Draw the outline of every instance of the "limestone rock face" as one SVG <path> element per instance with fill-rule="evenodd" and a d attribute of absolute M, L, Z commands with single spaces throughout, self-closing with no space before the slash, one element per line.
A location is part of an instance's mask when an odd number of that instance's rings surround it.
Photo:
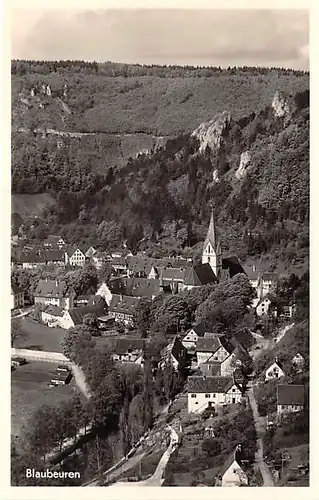
<path fill-rule="evenodd" d="M 284 117 L 289 118 L 291 113 L 291 111 L 287 100 L 284 95 L 277 91 L 274 96 L 272 103 L 272 108 L 276 117 Z"/>
<path fill-rule="evenodd" d="M 219 149 L 223 132 L 231 120 L 231 116 L 229 112 L 225 111 L 225 112 L 219 114 L 209 121 L 201 124 L 193 131 L 192 136 L 197 138 L 200 142 L 199 153 L 203 153 L 208 145 L 213 152 Z"/>
<path fill-rule="evenodd" d="M 248 150 L 241 154 L 240 160 L 240 164 L 235 174 L 236 179 L 241 179 L 245 177 L 247 173 L 247 169 L 251 166 L 252 161 L 252 157 L 250 151 Z"/>

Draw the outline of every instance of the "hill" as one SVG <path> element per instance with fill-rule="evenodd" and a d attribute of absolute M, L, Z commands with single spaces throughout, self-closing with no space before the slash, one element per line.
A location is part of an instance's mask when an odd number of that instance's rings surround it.
<path fill-rule="evenodd" d="M 169 253 L 181 253 L 195 257 L 206 232 L 212 206 L 215 210 L 224 252 L 233 252 L 243 259 L 271 254 L 273 262 L 280 261 L 294 266 L 308 261 L 309 176 L 309 104 L 308 75 L 288 72 L 255 70 L 213 71 L 210 77 L 203 76 L 203 69 L 198 70 L 199 76 L 193 77 L 194 70 L 185 70 L 185 78 L 168 76 L 174 69 L 162 69 L 164 76 L 149 76 L 147 67 L 145 76 L 102 76 L 105 83 L 108 77 L 112 83 L 102 88 L 100 71 L 66 67 L 51 75 L 33 71 L 32 66 L 25 74 L 14 73 L 14 78 L 33 85 L 30 99 L 61 99 L 72 111 L 76 108 L 70 96 L 75 90 L 81 98 L 86 95 L 96 96 L 90 110 L 83 104 L 77 108 L 84 111 L 68 113 L 64 124 L 71 128 L 73 118 L 78 117 L 82 126 L 91 110 L 104 109 L 100 116 L 106 133 L 81 132 L 82 136 L 62 135 L 12 132 L 12 190 L 17 193 L 52 193 L 56 199 L 56 206 L 45 213 L 46 223 L 32 230 L 34 236 L 39 231 L 58 231 L 69 241 L 99 243 L 102 248 L 120 244 L 126 239 L 130 248 L 146 250 L 150 253 L 159 253 L 159 248 Z M 127 161 L 123 154 L 117 167 L 110 166 L 108 158 L 119 158 L 118 143 L 110 147 L 109 139 L 113 130 L 114 136 L 127 141 L 127 154 L 133 155 L 135 133 L 144 138 L 155 133 L 167 134 L 158 142 L 148 142 L 147 152 Z M 64 87 L 54 95 L 53 80 L 61 76 L 75 82 L 73 87 Z M 189 85 L 193 94 L 183 102 L 179 101 L 182 87 Z M 174 99 L 162 107 L 161 90 L 165 88 L 167 97 L 175 89 Z M 130 78 L 143 79 L 144 83 L 124 92 L 121 85 L 131 86 Z M 36 89 L 34 80 L 51 79 L 48 96 L 47 87 Z M 118 113 L 111 126 L 109 108 L 111 101 Z M 149 96 L 157 110 L 147 115 L 147 103 Z M 37 110 L 31 107 L 27 114 L 33 110 L 34 118 L 38 118 Z M 120 116 L 125 118 L 125 127 L 119 124 Z M 286 92 L 278 90 L 285 80 Z M 143 131 L 133 128 L 143 122 Z M 128 67 L 137 73 L 140 67 Z"/>
<path fill-rule="evenodd" d="M 44 209 L 48 207 L 54 203 L 54 198 L 50 194 L 46 193 L 31 195 L 33 194 L 13 194 L 11 198 L 11 214 L 17 214 L 23 218 L 33 217 L 41 215 Z"/>

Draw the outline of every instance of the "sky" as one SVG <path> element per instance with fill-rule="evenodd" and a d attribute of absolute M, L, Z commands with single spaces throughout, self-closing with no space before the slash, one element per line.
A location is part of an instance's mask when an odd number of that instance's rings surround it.
<path fill-rule="evenodd" d="M 14 8 L 11 14 L 11 42 L 12 58 L 19 59 L 52 60 L 72 59 L 149 64 L 212 65 L 225 67 L 246 65 L 251 66 L 274 66 L 309 70 L 309 22 L 307 10 L 274 10 L 168 9 L 121 9 L 75 10 L 65 9 L 45 10 L 41 7 L 37 9 Z"/>

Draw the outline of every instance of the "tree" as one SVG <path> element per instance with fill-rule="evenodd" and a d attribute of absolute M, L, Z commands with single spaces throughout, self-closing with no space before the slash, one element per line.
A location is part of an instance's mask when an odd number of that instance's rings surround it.
<path fill-rule="evenodd" d="M 146 298 L 142 298 L 138 303 L 134 310 L 133 319 L 134 325 L 137 330 L 141 333 L 142 338 L 145 338 L 150 327 L 150 321 L 152 304 L 152 300 Z"/>
<path fill-rule="evenodd" d="M 99 324 L 97 316 L 95 313 L 89 313 L 83 316 L 83 324 L 89 328 L 92 332 L 92 334 L 96 334 L 99 335 L 99 330 L 98 332 L 99 326 Z"/>
<path fill-rule="evenodd" d="M 27 339 L 28 337 L 28 333 L 23 330 L 20 319 L 12 319 L 11 324 L 11 347 L 14 347 L 18 339 Z"/>
<path fill-rule="evenodd" d="M 221 451 L 221 445 L 219 441 L 217 439 L 213 438 L 208 438 L 203 441 L 202 445 L 202 449 L 204 453 L 210 457 L 212 457 L 218 455 Z"/>

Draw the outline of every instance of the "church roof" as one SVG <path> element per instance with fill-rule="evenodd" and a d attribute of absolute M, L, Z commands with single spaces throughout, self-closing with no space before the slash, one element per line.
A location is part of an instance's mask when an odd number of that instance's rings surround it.
<path fill-rule="evenodd" d="M 212 209 L 210 221 L 208 230 L 204 245 L 206 246 L 208 242 L 209 242 L 214 249 L 216 248 L 217 244 L 217 239 L 215 223 L 214 214 L 214 210 Z"/>

